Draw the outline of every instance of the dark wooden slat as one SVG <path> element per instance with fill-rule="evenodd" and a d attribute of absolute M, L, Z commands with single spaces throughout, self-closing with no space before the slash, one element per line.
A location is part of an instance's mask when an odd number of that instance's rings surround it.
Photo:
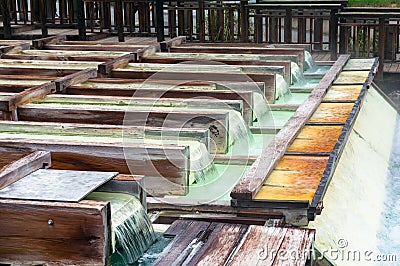
<path fill-rule="evenodd" d="M 51 157 L 50 152 L 39 151 L 30 154 L 10 164 L 5 166 L 0 169 L 0 189 L 2 189 L 24 177 L 29 174 L 39 169 L 45 167 L 43 166 L 50 167 L 51 165 Z"/>
<path fill-rule="evenodd" d="M 274 139 L 266 148 L 261 155 L 253 165 L 244 178 L 241 179 L 231 192 L 231 197 L 237 199 L 252 199 L 260 189 L 265 180 L 275 167 L 297 135 L 301 129 L 315 112 L 326 93 L 337 77 L 350 57 L 349 55 L 341 55 L 339 58 L 305 101 L 279 132 Z"/>

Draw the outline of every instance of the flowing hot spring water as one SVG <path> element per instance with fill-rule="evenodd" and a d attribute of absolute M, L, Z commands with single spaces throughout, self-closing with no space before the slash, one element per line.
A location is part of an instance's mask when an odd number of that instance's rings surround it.
<path fill-rule="evenodd" d="M 109 201 L 111 205 L 112 238 L 112 247 L 113 253 L 118 253 L 126 265 L 131 264 L 138 260 L 149 247 L 155 242 L 156 238 L 152 224 L 148 217 L 146 212 L 139 200 L 135 197 L 130 195 L 119 193 L 93 192 L 87 196 L 86 199 L 97 200 L 102 200 Z"/>
<path fill-rule="evenodd" d="M 378 249 L 384 254 L 395 254 L 399 255 L 400 247 L 400 115 L 397 115 L 397 123 L 393 143 L 387 178 L 386 191 L 387 192 L 384 208 L 382 214 L 382 224 L 381 228 L 378 232 Z"/>
<path fill-rule="evenodd" d="M 305 70 L 311 70 L 311 71 L 316 69 L 317 67 L 317 66 L 311 54 L 307 51 L 304 52 L 305 58 Z"/>

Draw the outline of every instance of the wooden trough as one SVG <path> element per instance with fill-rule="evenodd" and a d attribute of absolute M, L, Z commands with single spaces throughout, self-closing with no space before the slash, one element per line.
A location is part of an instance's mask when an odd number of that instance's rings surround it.
<path fill-rule="evenodd" d="M 104 179 L 91 186 L 88 191 L 77 192 L 84 195 L 97 188 L 98 191 L 119 192 L 127 193 L 135 196 L 145 204 L 146 195 L 139 184 L 143 182 L 141 176 L 124 176 L 113 173 L 62 171 L 43 169 L 51 167 L 51 156 L 49 152 L 36 152 L 28 154 L 17 159 L 14 152 L 1 152 L 17 160 L 2 165 L 0 172 L 1 188 L 10 188 L 10 190 L 0 190 L 0 222 L 1 226 L 0 235 L 0 263 L 19 263 L 40 264 L 47 263 L 91 265 L 107 265 L 110 259 L 111 251 L 111 214 L 110 203 L 106 201 L 82 200 L 71 195 L 67 196 L 65 192 L 56 190 L 50 191 L 45 189 L 42 194 L 40 187 L 35 187 L 37 179 L 57 180 L 57 175 L 63 175 L 65 185 L 69 184 L 65 178 L 97 176 L 104 175 Z M 21 181 L 32 185 L 31 189 L 39 190 L 38 196 L 49 200 L 32 200 L 36 195 L 24 193 Z M 68 202 L 56 199 L 68 197 Z M 51 183 L 47 183 L 45 187 L 55 185 Z"/>

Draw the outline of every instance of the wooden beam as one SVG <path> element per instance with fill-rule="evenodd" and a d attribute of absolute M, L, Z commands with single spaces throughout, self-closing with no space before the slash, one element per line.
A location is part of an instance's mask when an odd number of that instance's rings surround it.
<path fill-rule="evenodd" d="M 57 36 L 52 36 L 38 39 L 32 40 L 32 44 L 35 49 L 43 49 L 46 44 L 55 44 L 66 40 L 66 35 L 55 35 Z"/>
<path fill-rule="evenodd" d="M 103 77 L 108 77 L 113 69 L 126 67 L 129 63 L 136 61 L 137 57 L 137 53 L 131 53 L 126 55 L 125 55 L 111 60 L 107 62 L 98 65 L 98 70 L 99 74 Z"/>
<path fill-rule="evenodd" d="M 215 99 L 224 101 L 225 100 L 239 100 L 243 101 L 243 119 L 251 126 L 253 119 L 254 99 L 253 91 L 249 91 L 219 90 L 185 89 L 172 89 L 168 90 L 164 89 L 142 88 L 124 88 L 102 87 L 98 87 L 75 85 L 77 86 L 72 86 L 67 89 L 67 93 L 74 95 L 92 95 L 113 96 L 138 97 L 145 97 L 159 99 L 167 98 L 186 99 Z"/>
<path fill-rule="evenodd" d="M 16 200 L 0 199 L 0 206 L 0 248 L 0 263 L 22 264 L 35 262 L 41 264 L 61 264 L 94 265 L 107 265 L 111 251 L 111 211 L 109 202 L 84 200 L 79 203 L 70 203 Z"/>
<path fill-rule="evenodd" d="M 210 131 L 206 128 L 179 128 L 157 127 L 128 126 L 87 124 L 65 123 L 38 122 L 14 121 L 0 121 L 0 133 L 7 133 L 31 134 L 42 135 L 50 135 L 81 136 L 118 138 L 137 139 L 142 139 L 146 138 L 153 139 L 169 139 L 190 140 L 194 140 L 204 144 L 210 152 Z"/>
<path fill-rule="evenodd" d="M 46 167 L 46 168 L 51 166 L 51 156 L 50 152 L 39 151 L 30 154 L 1 168 L 0 171 L 0 189 L 2 189 L 17 181 L 35 171 L 41 168 Z"/>
<path fill-rule="evenodd" d="M 250 47 L 243 47 L 239 46 L 235 47 L 234 45 L 229 44 L 229 46 L 224 47 L 209 45 L 200 44 L 200 45 L 197 44 L 192 46 L 180 46 L 171 48 L 171 52 L 176 53 L 215 53 L 222 54 L 220 53 L 231 54 L 246 54 L 269 55 L 277 55 L 275 56 L 284 55 L 293 55 L 299 58 L 298 63 L 301 69 L 303 69 L 304 62 L 305 58 L 304 51 L 303 49 L 279 48 Z"/>
<path fill-rule="evenodd" d="M 93 78 L 97 77 L 97 69 L 93 68 L 87 68 L 89 69 L 82 70 L 72 74 L 65 76 L 54 81 L 56 86 L 56 92 L 61 93 L 65 92 L 66 88 L 70 87 L 69 86 L 84 82 L 91 78 Z"/>
<path fill-rule="evenodd" d="M 160 44 L 161 50 L 163 52 L 169 52 L 170 48 L 173 47 L 181 45 L 181 44 L 186 42 L 186 36 L 178 36 L 176 37 L 166 41 L 162 41 Z"/>
<path fill-rule="evenodd" d="M 179 71 L 173 72 L 173 70 L 160 71 L 148 70 L 136 70 L 132 69 L 128 70 L 122 69 L 117 69 L 112 71 L 111 75 L 113 78 L 132 79 L 146 79 L 151 78 L 157 80 L 180 80 L 203 81 L 210 81 L 216 83 L 225 81 L 229 81 L 233 83 L 238 82 L 263 82 L 265 85 L 265 97 L 269 103 L 273 103 L 275 100 L 275 74 L 256 72 L 242 72 L 242 76 L 236 72 L 203 72 Z"/>
<path fill-rule="evenodd" d="M 0 138 L 0 152 L 23 151 L 27 152 L 31 151 L 42 150 L 51 152 L 52 158 L 52 169 L 118 172 L 124 174 L 144 175 L 146 179 L 146 189 L 149 194 L 154 196 L 177 195 L 186 195 L 189 183 L 189 146 L 183 146 L 165 144 L 163 145 L 116 143 L 112 144 L 101 142 L 90 142 L 43 139 L 23 138 Z"/>
<path fill-rule="evenodd" d="M 321 102 L 327 91 L 332 85 L 349 59 L 350 55 L 341 55 L 335 63 L 309 96 L 297 110 L 282 129 L 278 133 L 270 144 L 265 148 L 260 156 L 245 176 L 238 183 L 231 192 L 231 197 L 235 200 L 252 200 L 262 186 L 265 180 L 275 167 L 297 135 L 302 127 L 306 124 Z"/>
<path fill-rule="evenodd" d="M 31 102 L 42 98 L 49 94 L 54 93 L 56 90 L 56 86 L 54 82 L 49 82 L 42 85 L 39 85 L 25 90 L 14 95 L 10 96 L 3 100 L 0 100 L 0 110 L 3 111 L 12 111 L 14 110 L 21 105 L 26 104 Z"/>
<path fill-rule="evenodd" d="M 147 108 L 137 109 L 130 107 L 87 106 L 32 104 L 18 108 L 18 117 L 20 121 L 52 122 L 67 123 L 104 124 L 115 125 L 143 126 L 163 127 L 161 126 L 172 127 L 206 128 L 211 130 L 211 137 L 213 141 L 211 144 L 211 150 L 220 153 L 226 153 L 229 145 L 229 112 L 224 110 L 207 111 L 199 110 L 180 111 L 176 110 L 172 111 L 154 109 L 150 110 Z"/>
<path fill-rule="evenodd" d="M 0 50 L 2 53 L 13 52 L 18 52 L 22 50 L 25 50 L 30 49 L 30 43 L 28 42 L 19 42 L 21 43 L 10 44 L 12 45 L 2 46 L 1 45 Z"/>

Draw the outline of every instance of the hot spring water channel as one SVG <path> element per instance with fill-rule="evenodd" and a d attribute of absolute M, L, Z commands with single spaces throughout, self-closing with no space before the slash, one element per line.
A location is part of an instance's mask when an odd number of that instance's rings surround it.
<path fill-rule="evenodd" d="M 161 233 L 155 233 L 152 225 L 144 209 L 137 198 L 124 194 L 93 192 L 86 199 L 108 200 L 111 204 L 112 226 L 112 245 L 114 253 L 112 259 L 112 265 L 125 265 L 133 263 L 137 265 L 147 265 L 152 263 L 170 240 L 163 237 Z M 169 140 L 168 142 L 189 145 L 190 149 L 191 171 L 190 177 L 191 183 L 188 194 L 184 196 L 168 196 L 177 198 L 194 199 L 202 201 L 217 200 L 230 200 L 229 193 L 238 180 L 245 174 L 250 167 L 250 163 L 214 163 L 213 158 L 204 144 L 194 141 Z M 247 156 L 258 156 L 273 138 L 275 134 L 258 134 L 252 133 L 240 113 L 232 110 L 229 113 L 229 148 L 227 156 L 243 156 L 245 161 Z M 297 65 L 292 64 L 292 78 L 293 84 L 289 86 L 283 78 L 277 78 L 277 84 L 278 98 L 275 103 L 284 103 L 301 104 L 310 93 L 296 92 L 291 92 L 290 87 L 317 85 L 316 81 L 307 82 Z M 271 111 L 263 95 L 255 92 L 254 109 L 257 119 L 252 126 L 265 127 L 274 127 L 283 126 L 295 111 Z M 306 62 L 309 69 L 319 71 L 312 61 Z M 166 140 L 146 140 L 146 142 L 165 143 Z"/>

